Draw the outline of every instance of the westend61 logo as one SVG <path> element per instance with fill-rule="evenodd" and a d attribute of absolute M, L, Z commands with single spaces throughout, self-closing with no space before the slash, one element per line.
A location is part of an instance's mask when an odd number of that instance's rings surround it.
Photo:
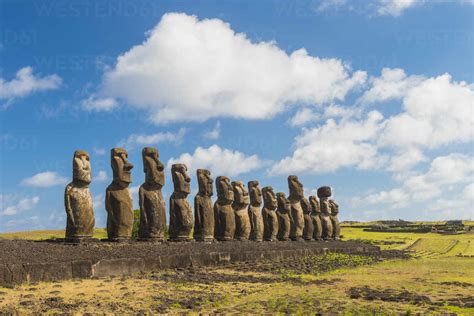
<path fill-rule="evenodd" d="M 102 18 L 114 16 L 121 17 L 152 16 L 160 16 L 162 8 L 160 4 L 154 1 L 141 1 L 139 2 L 123 0 L 76 0 L 66 1 L 56 0 L 50 1 L 42 0 L 38 0 L 33 3 L 38 16 L 43 17 L 91 17 Z"/>

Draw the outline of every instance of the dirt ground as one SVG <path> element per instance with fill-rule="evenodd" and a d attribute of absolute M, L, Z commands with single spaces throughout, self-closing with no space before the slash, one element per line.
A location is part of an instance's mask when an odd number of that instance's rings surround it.
<path fill-rule="evenodd" d="M 334 254 L 304 257 L 297 260 L 290 260 L 236 263 L 221 267 L 193 268 L 170 270 L 136 276 L 86 280 L 74 280 L 59 282 L 23 285 L 12 288 L 0 288 L 0 313 L 64 313 L 68 314 L 89 313 L 137 313 L 141 314 L 182 313 L 260 313 L 283 314 L 352 313 L 406 314 L 415 313 L 457 313 L 467 315 L 474 313 L 473 302 L 474 274 L 470 269 L 473 260 L 464 258 L 447 261 L 428 259 L 409 259 L 399 252 L 389 252 L 379 256 Z"/>

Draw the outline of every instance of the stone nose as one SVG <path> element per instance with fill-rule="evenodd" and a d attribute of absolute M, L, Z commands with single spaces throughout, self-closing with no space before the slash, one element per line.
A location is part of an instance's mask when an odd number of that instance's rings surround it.
<path fill-rule="evenodd" d="M 131 171 L 129 170 L 133 169 L 134 165 L 127 161 L 126 161 L 124 165 L 124 170 L 127 171 Z"/>

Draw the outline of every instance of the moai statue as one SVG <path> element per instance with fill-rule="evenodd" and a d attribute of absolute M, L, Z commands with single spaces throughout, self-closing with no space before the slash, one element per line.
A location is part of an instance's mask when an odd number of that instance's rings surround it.
<path fill-rule="evenodd" d="M 250 203 L 249 194 L 242 181 L 232 181 L 232 186 L 234 194 L 234 200 L 232 206 L 234 210 L 235 216 L 235 221 L 236 227 L 234 239 L 244 241 L 249 240 L 251 229 L 251 225 L 249 216 L 248 211 L 248 207 Z"/>
<path fill-rule="evenodd" d="M 290 215 L 291 207 L 290 201 L 288 200 L 283 192 L 279 192 L 275 195 L 277 196 L 277 201 L 278 205 L 277 212 L 279 224 L 278 236 L 278 240 L 283 241 L 287 241 L 290 239 L 291 223 Z"/>
<path fill-rule="evenodd" d="M 331 213 L 330 217 L 333 228 L 333 232 L 332 236 L 334 240 L 339 240 L 340 238 L 340 224 L 337 216 L 339 212 L 339 205 L 332 199 L 329 200 L 329 201 L 331 208 Z"/>
<path fill-rule="evenodd" d="M 277 235 L 279 230 L 279 226 L 278 217 L 276 211 L 278 205 L 276 196 L 271 186 L 267 186 L 262 189 L 263 200 L 264 202 L 264 206 L 262 210 L 262 214 L 264 225 L 264 241 L 273 241 L 277 240 Z"/>
<path fill-rule="evenodd" d="M 261 208 L 262 200 L 262 195 L 261 191 L 259 187 L 259 182 L 255 180 L 248 182 L 248 187 L 250 199 L 250 204 L 248 209 L 248 213 L 250 218 L 251 227 L 250 240 L 257 241 L 259 242 L 263 240 L 264 229 L 264 225 Z"/>
<path fill-rule="evenodd" d="M 91 171 L 88 153 L 78 149 L 74 154 L 73 161 L 73 181 L 66 186 L 64 196 L 65 208 L 67 216 L 67 220 L 65 236 L 67 240 L 78 240 L 92 238 L 95 223 L 93 207 L 93 202 L 91 194 L 89 190 L 89 185 L 91 182 Z"/>
<path fill-rule="evenodd" d="M 311 241 L 313 239 L 314 231 L 314 227 L 313 222 L 311 217 L 312 209 L 310 202 L 305 198 L 304 197 L 301 201 L 301 205 L 303 210 L 304 216 L 304 222 L 303 239 L 307 241 Z"/>
<path fill-rule="evenodd" d="M 213 194 L 213 180 L 210 171 L 205 169 L 196 169 L 199 191 L 194 199 L 194 239 L 197 241 L 201 241 L 210 242 L 214 240 L 214 228 L 215 222 L 212 201 L 211 197 Z"/>
<path fill-rule="evenodd" d="M 139 191 L 140 219 L 138 236 L 139 234 L 139 239 L 165 241 L 166 215 L 165 202 L 161 191 L 165 181 L 164 174 L 164 166 L 159 159 L 159 153 L 156 148 L 146 147 L 142 151 L 143 167 L 145 175 L 145 182 L 140 186 Z"/>
<path fill-rule="evenodd" d="M 304 217 L 303 210 L 301 205 L 301 201 L 304 197 L 303 185 L 299 182 L 298 177 L 294 175 L 288 176 L 289 196 L 288 198 L 290 202 L 291 206 L 290 217 L 291 221 L 291 225 L 290 238 L 295 241 L 299 241 L 303 240 L 304 221 Z"/>
<path fill-rule="evenodd" d="M 185 164 L 173 164 L 171 168 L 172 178 L 174 186 L 174 191 L 170 197 L 170 214 L 169 233 L 171 241 L 188 241 L 192 238 L 190 237 L 193 226 L 193 217 L 192 210 L 187 198 L 190 192 L 190 178 L 187 172 L 187 168 Z"/>
<path fill-rule="evenodd" d="M 232 204 L 234 200 L 234 193 L 229 178 L 224 176 L 217 176 L 216 181 L 217 199 L 214 205 L 215 231 L 215 238 L 220 241 L 229 241 L 234 239 L 236 227 L 234 211 L 232 207 Z"/>
<path fill-rule="evenodd" d="M 318 197 L 320 200 L 320 206 L 321 214 L 320 216 L 323 230 L 322 234 L 322 238 L 325 240 L 332 239 L 333 233 L 333 228 L 330 216 L 331 214 L 331 207 L 328 199 L 331 195 L 331 188 L 327 186 L 322 187 L 318 188 L 317 193 Z"/>
<path fill-rule="evenodd" d="M 107 222 L 107 227 L 108 239 L 114 241 L 131 239 L 134 219 L 132 199 L 128 187 L 131 182 L 131 171 L 133 166 L 128 160 L 128 155 L 126 150 L 121 148 L 113 148 L 111 151 L 111 165 L 113 172 L 113 178 L 112 183 L 108 186 L 106 190 L 105 207 L 108 213 Z"/>
<path fill-rule="evenodd" d="M 312 211 L 311 216 L 312 221 L 313 225 L 313 239 L 318 240 L 318 241 L 322 240 L 322 227 L 320 215 L 321 214 L 319 202 L 316 197 L 317 196 L 310 196 L 309 199 L 309 203 L 310 201 Z"/>

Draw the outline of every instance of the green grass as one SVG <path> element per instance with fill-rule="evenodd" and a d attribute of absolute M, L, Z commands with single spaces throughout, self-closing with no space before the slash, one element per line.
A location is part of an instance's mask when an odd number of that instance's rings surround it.
<path fill-rule="evenodd" d="M 38 231 L 28 231 L 18 232 L 4 233 L 0 233 L 0 239 L 19 239 L 38 240 L 42 240 L 54 238 L 64 238 L 64 234 L 65 234 L 64 230 L 42 230 Z M 96 228 L 94 232 L 94 238 L 107 238 L 106 228 Z"/>

